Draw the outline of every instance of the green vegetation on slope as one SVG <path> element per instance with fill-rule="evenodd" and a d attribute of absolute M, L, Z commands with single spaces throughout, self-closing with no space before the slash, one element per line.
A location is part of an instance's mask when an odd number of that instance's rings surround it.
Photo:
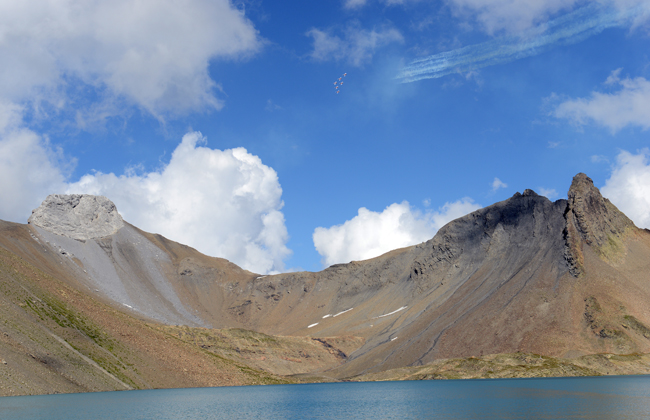
<path fill-rule="evenodd" d="M 287 383 L 292 381 L 250 365 L 242 358 L 232 358 L 202 349 L 177 338 L 173 338 L 158 325 L 136 319 L 99 302 L 45 273 L 0 246 L 0 391 L 0 395 L 12 395 L 152 388 Z M 235 351 L 224 346 L 224 351 Z"/>
<path fill-rule="evenodd" d="M 529 353 L 511 353 L 484 356 L 479 358 L 472 357 L 463 359 L 449 359 L 439 360 L 423 366 L 400 368 L 377 373 L 361 375 L 350 379 L 358 381 L 417 380 L 440 379 L 521 378 L 591 376 L 632 374 L 650 374 L 650 355 L 646 354 L 617 355 L 609 354 L 588 355 L 570 359 L 555 358 Z"/>

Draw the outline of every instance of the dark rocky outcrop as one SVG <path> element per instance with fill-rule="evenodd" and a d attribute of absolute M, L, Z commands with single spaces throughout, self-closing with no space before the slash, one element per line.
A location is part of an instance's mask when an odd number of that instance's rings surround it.
<path fill-rule="evenodd" d="M 565 257 L 570 268 L 572 275 L 577 276 L 584 274 L 584 258 L 582 248 L 583 244 L 592 246 L 604 255 L 611 258 L 616 258 L 622 250 L 622 240 L 626 234 L 635 229 L 634 223 L 614 206 L 608 199 L 604 198 L 593 184 L 593 180 L 583 173 L 580 173 L 574 177 L 568 193 L 568 203 L 565 214 L 566 224 L 564 232 L 566 244 Z"/>

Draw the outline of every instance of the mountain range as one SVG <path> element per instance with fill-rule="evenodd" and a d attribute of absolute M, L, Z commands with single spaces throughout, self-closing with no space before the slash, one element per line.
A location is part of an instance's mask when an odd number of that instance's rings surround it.
<path fill-rule="evenodd" d="M 395 250 L 369 260 L 333 265 L 322 271 L 260 275 L 245 270 L 224 259 L 205 256 L 194 249 L 140 229 L 123 220 L 110 199 L 87 195 L 50 195 L 24 224 L 0 222 L 0 395 L 12 395 L 128 389 L 348 380 L 363 380 L 650 373 L 650 231 L 638 227 L 601 194 L 587 175 L 575 175 L 566 198 L 553 202 L 530 189 L 448 223 L 427 242 Z"/>

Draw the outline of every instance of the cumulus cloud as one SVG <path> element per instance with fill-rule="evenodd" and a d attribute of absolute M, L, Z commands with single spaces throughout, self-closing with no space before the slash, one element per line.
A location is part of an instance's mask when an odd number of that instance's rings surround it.
<path fill-rule="evenodd" d="M 203 147 L 206 142 L 199 132 L 187 133 L 173 153 L 169 163 L 157 171 L 139 174 L 133 167 L 121 175 L 98 173 L 84 175 L 78 182 L 68 183 L 69 174 L 75 163 L 74 159 L 67 159 L 61 150 L 51 146 L 46 138 L 22 126 L 18 109 L 0 104 L 0 219 L 22 223 L 26 222 L 32 210 L 38 207 L 46 196 L 53 193 L 85 193 L 105 196 L 114 201 L 125 220 L 146 231 L 162 234 L 171 239 L 191 246 L 208 255 L 225 258 L 251 271 L 265 273 L 284 271 L 283 261 L 292 253 L 286 246 L 288 236 L 283 213 L 282 191 L 276 172 L 242 147 L 221 151 Z"/>
<path fill-rule="evenodd" d="M 220 151 L 204 147 L 206 141 L 199 132 L 190 132 L 183 137 L 182 141 L 172 154 L 170 162 L 160 170 L 142 174 L 129 171 L 122 175 L 98 173 L 85 175 L 77 182 L 68 185 L 67 193 L 86 193 L 106 196 L 115 203 L 119 211 L 126 220 L 144 230 L 161 234 L 173 240 L 192 246 L 206 254 L 225 258 L 245 268 L 258 273 L 267 273 L 284 270 L 283 259 L 289 256 L 290 250 L 285 246 L 288 236 L 282 211 L 281 188 L 275 171 L 262 163 L 259 157 L 249 154 L 244 147 Z"/>
<path fill-rule="evenodd" d="M 235 59 L 260 49 L 261 41 L 251 22 L 227 0 L 188 0 L 180 2 L 172 0 L 113 0 L 109 1 L 37 0 L 27 2 L 17 0 L 0 2 L 0 92 L 1 99 L 17 102 L 31 100 L 36 96 L 57 101 L 59 105 L 69 99 L 61 92 L 70 84 L 81 83 L 110 97 L 117 97 L 139 106 L 158 116 L 162 113 L 187 111 L 205 107 L 218 109 L 223 105 L 215 94 L 219 87 L 207 72 L 210 60 L 220 58 Z"/>
<path fill-rule="evenodd" d="M 620 90 L 610 93 L 603 93 L 595 91 L 587 98 L 568 99 L 557 106 L 553 113 L 557 118 L 565 118 L 577 124 L 583 125 L 592 122 L 610 129 L 615 132 L 628 126 L 638 126 L 645 130 L 650 129 L 650 81 L 642 77 L 619 79 L 620 69 L 616 69 L 606 80 L 606 85 L 618 85 Z"/>
<path fill-rule="evenodd" d="M 602 194 L 606 197 L 633 221 L 638 227 L 650 229 L 650 149 L 646 148 L 635 154 L 625 151 L 620 151 L 610 177 L 601 189 Z"/>
<path fill-rule="evenodd" d="M 314 60 L 321 61 L 344 61 L 356 67 L 360 67 L 370 62 L 373 56 L 378 49 L 394 42 L 402 43 L 404 39 L 400 32 L 391 26 L 385 25 L 368 30 L 361 28 L 358 22 L 352 22 L 343 29 L 342 36 L 336 35 L 334 29 L 322 30 L 314 28 L 305 34 L 313 38 L 313 50 L 310 55 Z"/>
<path fill-rule="evenodd" d="M 33 209 L 39 206 L 42 199 L 52 191 L 62 191 L 65 187 L 66 172 L 74 165 L 74 160 L 66 160 L 61 150 L 51 146 L 48 140 L 31 130 L 22 127 L 22 109 L 14 104 L 0 103 L 0 219 L 22 223 L 26 222 Z"/>
<path fill-rule="evenodd" d="M 507 188 L 507 184 L 503 182 L 498 178 L 495 177 L 492 183 L 492 191 L 494 192 L 501 188 Z"/>
<path fill-rule="evenodd" d="M 314 245 L 321 256 L 323 265 L 327 266 L 337 263 L 346 263 L 353 260 L 361 260 L 376 257 L 391 250 L 420 243 L 430 239 L 434 236 L 437 230 L 453 219 L 460 217 L 481 207 L 468 198 L 451 203 L 447 203 L 437 212 L 428 212 L 424 213 L 412 208 L 407 201 L 391 204 L 381 213 L 371 211 L 365 208 L 359 208 L 357 216 L 340 225 L 336 225 L 329 228 L 317 227 L 313 234 Z"/>
<path fill-rule="evenodd" d="M 24 223 L 32 210 L 50 193 L 81 192 L 105 195 L 114 201 L 127 220 L 142 228 L 190 245 L 207 254 L 227 258 L 253 271 L 264 273 L 283 270 L 283 260 L 291 253 L 285 245 L 288 237 L 282 212 L 281 189 L 275 171 L 242 148 L 221 151 L 208 149 L 200 133 L 188 133 L 174 152 L 169 163 L 157 171 L 142 173 L 132 169 L 121 175 L 97 172 L 70 184 L 69 176 L 75 163 L 49 142 L 48 137 L 35 132 L 29 125 L 40 119 L 52 121 L 65 113 L 82 129 L 137 107 L 160 119 L 197 110 L 218 109 L 224 106 L 218 96 L 221 88 L 208 71 L 211 61 L 243 59 L 259 50 L 264 42 L 251 22 L 228 0 L 87 0 L 37 0 L 29 1 L 0 1 L 0 180 L 0 219 Z"/>

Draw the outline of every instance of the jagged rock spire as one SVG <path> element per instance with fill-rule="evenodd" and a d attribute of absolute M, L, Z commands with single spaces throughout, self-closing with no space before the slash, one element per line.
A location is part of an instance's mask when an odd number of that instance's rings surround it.
<path fill-rule="evenodd" d="M 607 253 L 618 246 L 623 236 L 631 230 L 636 228 L 633 222 L 613 205 L 609 200 L 603 197 L 593 183 L 592 179 L 583 173 L 579 173 L 574 177 L 568 193 L 568 203 L 565 215 L 566 220 L 565 235 L 567 246 L 565 256 L 574 276 L 582 275 L 584 259 L 582 251 L 583 243 L 592 246 L 602 253 Z"/>

